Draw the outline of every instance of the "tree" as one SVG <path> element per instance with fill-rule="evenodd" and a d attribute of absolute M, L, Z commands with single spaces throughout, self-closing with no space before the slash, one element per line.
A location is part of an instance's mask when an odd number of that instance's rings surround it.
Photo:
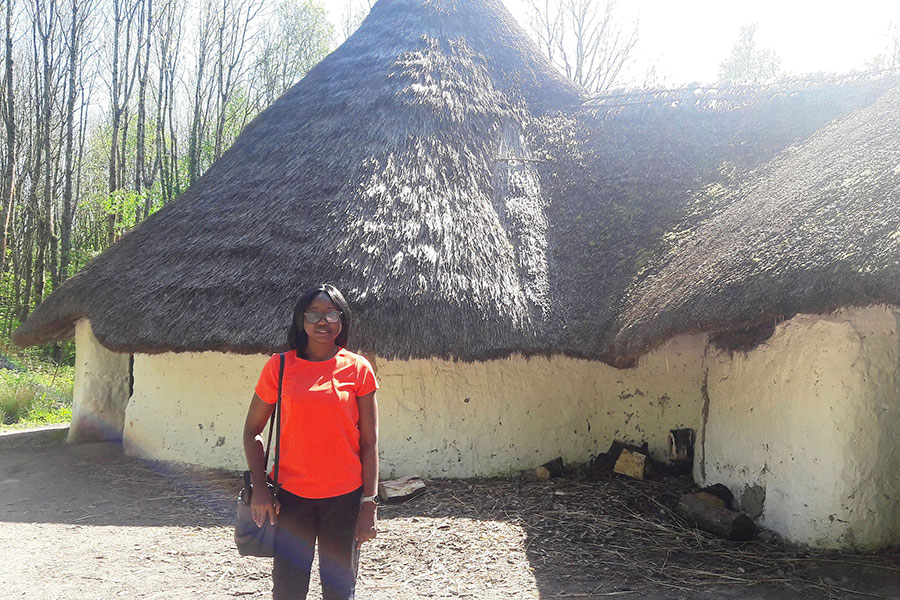
<path fill-rule="evenodd" d="M 68 276 L 71 253 L 72 228 L 77 200 L 73 189 L 75 178 L 74 170 L 76 161 L 75 134 L 76 116 L 80 116 L 81 107 L 76 110 L 76 104 L 84 57 L 82 46 L 87 20 L 93 8 L 93 0 L 71 0 L 69 29 L 66 33 L 68 51 L 65 114 L 64 112 L 65 132 L 64 136 L 63 207 L 60 229 L 60 257 L 57 281 L 64 281 Z"/>
<path fill-rule="evenodd" d="M 138 95 L 136 145 L 134 175 L 134 185 L 137 196 L 141 196 L 145 187 L 150 186 L 153 177 L 147 173 L 146 156 L 146 130 L 147 112 L 146 101 L 150 63 L 150 58 L 155 24 L 154 19 L 153 0 L 143 0 L 141 4 L 139 20 L 138 47 L 136 53 L 135 64 L 138 82 Z M 143 206 L 139 202 L 136 207 L 135 222 L 140 221 L 142 217 L 141 210 Z M 143 59 L 139 56 L 143 51 Z M 149 214 L 143 214 L 144 219 Z"/>
<path fill-rule="evenodd" d="M 6 1 L 4 73 L 2 89 L 4 93 L 3 112 L 6 134 L 5 158 L 2 176 L 2 216 L 0 216 L 0 277 L 5 272 L 8 237 L 14 199 L 15 183 L 16 131 L 14 96 L 12 15 L 13 0 Z"/>
<path fill-rule="evenodd" d="M 736 41 L 732 49 L 731 54 L 719 67 L 719 85 L 737 85 L 756 84 L 777 77 L 781 74 L 780 60 L 772 49 L 759 48 L 756 43 L 755 37 L 757 29 L 757 24 L 749 24 L 741 27 Z"/>
<path fill-rule="evenodd" d="M 340 33 L 343 41 L 350 37 L 359 27 L 368 14 L 374 4 L 375 0 L 344 0 L 343 7 L 339 16 L 340 28 Z"/>
<path fill-rule="evenodd" d="M 590 92 L 601 93 L 613 87 L 631 56 L 638 39 L 637 23 L 626 26 L 621 25 L 617 12 L 617 0 L 528 0 L 528 6 L 531 29 L 541 49 L 551 61 L 564 71 L 568 77 Z"/>
<path fill-rule="evenodd" d="M 209 102 L 212 94 L 211 89 L 211 79 L 207 67 L 208 60 L 213 47 L 214 12 L 211 0 L 205 0 L 198 24 L 196 47 L 196 60 L 192 114 L 189 136 L 187 164 L 189 184 L 193 184 L 202 172 L 201 161 L 201 151 L 205 141 L 210 107 Z"/>
<path fill-rule="evenodd" d="M 900 24 L 897 22 L 891 22 L 888 26 L 885 36 L 887 43 L 884 51 L 871 60 L 866 65 L 867 69 L 872 70 L 883 70 L 900 68 Z"/>
<path fill-rule="evenodd" d="M 275 7 L 275 14 L 268 27 L 263 30 L 260 49 L 253 66 L 253 83 L 256 98 L 252 102 L 254 110 L 260 111 L 269 105 L 297 82 L 330 51 L 334 32 L 333 26 L 329 23 L 324 9 L 310 0 L 283 0 Z"/>
<path fill-rule="evenodd" d="M 0 8 L 4 56 L 0 72 L 0 273 L 0 328 L 8 335 L 45 295 L 142 219 L 172 199 L 228 148 L 245 123 L 301 77 L 331 49 L 333 31 L 318 0 L 276 0 L 270 13 L 264 0 L 8 0 Z M 197 19 L 184 18 L 196 9 Z"/>
<path fill-rule="evenodd" d="M 249 30 L 262 6 L 262 0 L 221 0 L 221 10 L 217 16 L 216 52 L 214 58 L 215 86 L 217 103 L 216 108 L 214 150 L 212 159 L 216 161 L 231 143 L 232 139 L 226 139 L 226 124 L 229 120 L 229 110 L 232 99 L 240 88 L 245 69 L 246 55 L 246 48 L 251 36 Z"/>
<path fill-rule="evenodd" d="M 63 76 L 59 68 L 61 61 L 61 46 L 58 35 L 58 7 L 55 0 L 34 0 L 33 11 L 33 41 L 36 63 L 40 63 L 40 76 L 34 80 L 39 89 L 37 96 L 40 103 L 38 129 L 40 163 L 43 173 L 36 172 L 34 187 L 39 176 L 42 181 L 40 206 L 35 209 L 37 217 L 37 254 L 35 266 L 34 288 L 35 302 L 40 304 L 44 295 L 45 271 L 49 271 L 53 286 L 58 285 L 58 259 L 53 197 L 55 168 L 53 136 L 54 118 L 53 109 Z M 41 50 L 38 59 L 38 46 Z"/>
<path fill-rule="evenodd" d="M 157 88 L 156 111 L 155 168 L 159 170 L 161 203 L 165 204 L 181 192 L 178 149 L 178 132 L 176 116 L 175 92 L 179 74 L 178 69 L 182 35 L 182 23 L 186 4 L 180 0 L 169 0 L 163 3 L 160 15 L 160 32 L 157 38 L 157 60 L 159 72 Z M 148 217 L 152 209 L 151 197 L 148 193 L 145 199 L 144 215 Z"/>
<path fill-rule="evenodd" d="M 134 21 L 139 5 L 139 0 L 112 0 L 113 8 L 113 42 L 111 58 L 112 66 L 110 88 L 112 126 L 111 133 L 112 144 L 109 156 L 108 186 L 110 202 L 110 211 L 108 217 L 108 242 L 111 246 L 117 238 L 118 222 L 119 215 L 115 200 L 117 192 L 124 183 L 124 162 L 123 158 L 127 137 L 127 112 L 137 69 L 131 68 L 131 52 L 135 43 L 133 31 Z M 140 53 L 135 51 L 135 57 Z M 136 64 L 140 58 L 135 59 Z"/>

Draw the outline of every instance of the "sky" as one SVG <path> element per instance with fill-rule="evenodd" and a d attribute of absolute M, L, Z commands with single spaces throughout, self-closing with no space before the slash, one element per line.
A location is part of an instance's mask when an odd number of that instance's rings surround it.
<path fill-rule="evenodd" d="M 772 48 L 781 60 L 781 66 L 788 74 L 826 73 L 844 73 L 859 69 L 888 47 L 888 26 L 892 23 L 900 24 L 900 0 L 857 0 L 838 2 L 834 0 L 618 0 L 617 9 L 625 24 L 637 20 L 640 37 L 622 83 L 631 85 L 640 84 L 651 65 L 662 76 L 664 84 L 671 87 L 692 83 L 708 84 L 715 81 L 720 63 L 729 55 L 741 26 L 757 23 L 756 41 L 760 48 Z M 503 0 L 511 13 L 527 28 L 526 0 Z M 330 0 L 343 5 L 344 0 Z"/>
<path fill-rule="evenodd" d="M 719 65 L 730 53 L 741 26 L 757 23 L 756 41 L 761 48 L 773 48 L 786 72 L 793 74 L 824 72 L 843 73 L 864 67 L 866 62 L 887 49 L 887 27 L 892 21 L 900 25 L 900 0 L 857 0 L 841 2 L 830 0 L 756 0 L 741 2 L 725 0 L 686 0 L 681 2 L 658 0 L 633 0 L 619 3 L 623 13 L 627 8 L 638 21 L 639 39 L 634 66 L 640 74 L 651 64 L 656 64 L 659 71 L 675 84 L 692 82 L 709 83 L 716 79 Z M 511 5 L 519 0 L 508 0 Z"/>

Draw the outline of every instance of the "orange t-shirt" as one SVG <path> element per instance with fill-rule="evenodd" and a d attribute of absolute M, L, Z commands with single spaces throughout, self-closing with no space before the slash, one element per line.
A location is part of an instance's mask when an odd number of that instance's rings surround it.
<path fill-rule="evenodd" d="M 305 498 L 328 498 L 348 493 L 362 486 L 362 469 L 360 457 L 359 416 L 357 397 L 371 393 L 378 388 L 371 364 L 362 356 L 342 348 L 330 360 L 318 362 L 298 358 L 295 351 L 286 352 L 282 391 L 281 434 L 279 468 L 279 482 L 286 491 Z M 265 402 L 273 404 L 277 401 L 279 357 L 276 353 L 265 365 L 255 389 L 256 394 Z"/>

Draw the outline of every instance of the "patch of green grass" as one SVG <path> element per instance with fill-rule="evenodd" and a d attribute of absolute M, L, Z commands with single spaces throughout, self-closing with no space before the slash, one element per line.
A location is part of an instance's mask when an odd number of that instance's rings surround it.
<path fill-rule="evenodd" d="M 26 365 L 14 358 L 3 357 L 3 366 L 8 368 L 0 368 L 0 430 L 26 428 L 48 424 L 65 423 L 71 421 L 72 400 L 74 384 L 74 367 L 58 366 L 51 363 L 31 360 Z"/>

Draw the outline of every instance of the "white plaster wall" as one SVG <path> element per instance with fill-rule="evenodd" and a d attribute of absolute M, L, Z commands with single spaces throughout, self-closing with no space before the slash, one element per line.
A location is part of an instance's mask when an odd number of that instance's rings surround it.
<path fill-rule="evenodd" d="M 383 476 L 462 477 L 499 474 L 533 467 L 561 455 L 567 461 L 583 461 L 605 450 L 614 439 L 638 443 L 648 440 L 652 454 L 663 457 L 669 429 L 698 426 L 701 418 L 702 338 L 682 338 L 643 358 L 636 369 L 618 370 L 599 363 L 565 358 L 512 358 L 471 364 L 436 360 L 402 361 L 378 360 L 381 465 Z M 244 468 L 241 435 L 245 414 L 259 373 L 267 357 L 208 352 L 189 354 L 134 355 L 134 394 L 127 410 L 124 441 L 127 452 L 145 457 L 218 467 Z"/>
<path fill-rule="evenodd" d="M 260 355 L 238 355 L 215 352 L 197 353 L 169 353 L 154 355 L 136 354 L 134 361 L 134 393 L 126 411 L 123 444 L 128 453 L 148 458 L 221 468 L 246 469 L 242 445 L 243 424 L 259 373 L 268 357 Z"/>
<path fill-rule="evenodd" d="M 382 469 L 388 476 L 410 474 L 434 477 L 464 477 L 499 474 L 534 467 L 561 455 L 566 462 L 584 461 L 607 449 L 614 439 L 637 443 L 647 441 L 653 455 L 663 459 L 669 430 L 688 427 L 696 429 L 700 423 L 703 338 L 693 337 L 676 340 L 642 358 L 636 369 L 618 370 L 598 362 L 559 357 L 512 358 L 475 363 L 466 363 L 432 360 L 378 361 Z"/>
<path fill-rule="evenodd" d="M 117 440 L 122 438 L 124 415 L 130 392 L 129 355 L 111 352 L 98 343 L 93 334 L 89 320 L 81 319 L 76 322 L 75 329 L 76 350 L 72 416 L 67 441 L 71 443 Z"/>
<path fill-rule="evenodd" d="M 694 476 L 701 483 L 724 483 L 749 507 L 748 489 L 766 490 L 759 521 L 793 541 L 819 546 L 885 547 L 900 542 L 900 448 L 895 433 L 900 423 L 900 349 L 897 313 L 882 307 L 817 316 L 800 316 L 779 325 L 770 340 L 748 353 L 723 354 L 707 347 L 705 336 L 679 337 L 643 358 L 634 369 L 618 370 L 599 363 L 560 357 L 527 359 L 519 356 L 474 364 L 434 360 L 397 361 L 378 359 L 382 473 L 386 476 L 461 477 L 502 474 L 534 466 L 561 455 L 566 462 L 582 461 L 606 450 L 611 441 L 648 442 L 652 454 L 663 459 L 670 428 L 693 428 L 698 436 Z M 209 352 L 196 354 L 135 355 L 134 392 L 125 418 L 124 443 L 130 453 L 156 459 L 238 469 L 245 467 L 240 437 L 246 410 L 265 356 L 243 356 Z"/>
<path fill-rule="evenodd" d="M 828 547 L 848 546 L 869 547 L 885 546 L 900 540 L 900 449 L 896 434 L 900 421 L 900 346 L 896 313 L 880 307 L 837 312 L 828 316 L 799 316 L 778 326 L 769 341 L 749 353 L 710 353 L 708 379 L 709 411 L 703 440 L 701 431 L 695 477 L 708 483 L 725 483 L 739 498 L 748 485 L 766 489 L 761 523 L 795 542 Z"/>

